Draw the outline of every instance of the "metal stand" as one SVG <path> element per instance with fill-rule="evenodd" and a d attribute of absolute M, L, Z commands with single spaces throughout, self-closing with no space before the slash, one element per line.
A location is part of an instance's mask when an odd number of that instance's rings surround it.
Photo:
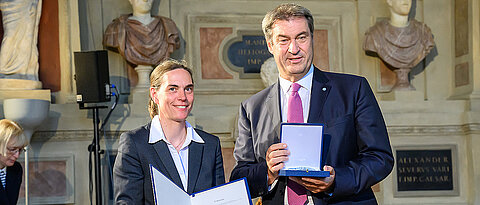
<path fill-rule="evenodd" d="M 85 108 L 84 103 L 79 103 L 79 108 L 82 109 L 92 109 L 93 111 L 94 138 L 91 145 L 90 143 L 88 148 L 89 152 L 94 152 L 95 182 L 96 204 L 97 205 L 103 205 L 102 196 L 101 175 L 101 165 L 100 156 L 103 152 L 104 151 L 100 149 L 99 130 L 98 123 L 99 125 L 99 117 L 98 110 L 101 108 L 109 108 L 106 106 L 98 106 L 86 107 Z"/>
<path fill-rule="evenodd" d="M 29 151 L 30 147 L 28 144 L 25 148 L 24 156 L 25 158 L 24 164 L 25 166 L 25 200 L 25 204 L 28 205 L 29 205 Z"/>

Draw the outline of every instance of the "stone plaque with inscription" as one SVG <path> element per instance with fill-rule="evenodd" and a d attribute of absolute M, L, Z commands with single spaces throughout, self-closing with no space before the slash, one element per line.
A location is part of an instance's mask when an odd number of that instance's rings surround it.
<path fill-rule="evenodd" d="M 413 193 L 418 192 L 412 195 L 436 195 L 435 192 L 441 191 L 442 194 L 449 193 L 454 194 L 455 188 L 456 177 L 454 173 L 454 166 L 452 149 L 406 149 L 400 150 L 396 149 L 396 177 L 397 193 Z"/>
<path fill-rule="evenodd" d="M 241 39 L 242 40 L 231 43 L 227 49 L 227 54 L 229 63 L 235 67 L 240 68 L 239 72 L 243 74 L 256 74 L 260 73 L 261 65 L 269 58 L 273 55 L 268 51 L 267 44 L 263 35 L 243 35 L 239 38 L 237 40 Z"/>

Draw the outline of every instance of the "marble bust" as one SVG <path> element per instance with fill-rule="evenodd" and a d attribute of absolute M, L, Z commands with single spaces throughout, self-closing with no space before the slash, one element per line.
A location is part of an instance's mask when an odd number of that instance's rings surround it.
<path fill-rule="evenodd" d="M 125 58 L 127 62 L 133 65 L 157 65 L 161 62 L 169 57 L 172 52 L 180 46 L 179 32 L 175 24 L 170 18 L 159 16 L 151 16 L 151 11 L 153 0 L 129 0 L 133 10 L 133 14 L 126 14 L 114 19 L 112 23 L 108 25 L 104 34 L 103 45 L 108 48 L 116 51 Z"/>
<path fill-rule="evenodd" d="M 391 16 L 389 20 L 378 22 L 373 26 L 369 28 L 365 35 L 365 40 L 363 45 L 363 49 L 368 52 L 374 52 L 387 64 L 390 69 L 394 70 L 397 74 L 397 82 L 394 87 L 395 90 L 411 90 L 415 89 L 410 84 L 408 80 L 408 74 L 412 68 L 421 62 L 428 54 L 435 45 L 430 28 L 425 24 L 414 19 L 409 20 L 408 16 L 411 6 L 412 0 L 387 0 L 390 10 Z"/>
<path fill-rule="evenodd" d="M 174 22 L 169 18 L 161 16 L 152 16 L 151 11 L 153 0 L 129 0 L 134 13 L 122 15 L 114 20 L 107 27 L 104 34 L 103 44 L 106 48 L 117 52 L 128 62 L 127 71 L 131 85 L 136 87 L 135 90 L 144 92 L 150 86 L 149 77 L 153 67 L 159 64 L 163 61 L 169 58 L 172 52 L 180 47 L 180 43 L 179 32 Z M 134 73 L 130 70 L 134 68 Z"/>

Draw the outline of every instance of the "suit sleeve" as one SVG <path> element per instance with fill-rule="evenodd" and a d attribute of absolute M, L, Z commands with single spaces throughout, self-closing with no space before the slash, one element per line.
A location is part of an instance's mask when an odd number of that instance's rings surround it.
<path fill-rule="evenodd" d="M 216 153 L 215 166 L 215 186 L 221 185 L 225 183 L 224 169 L 223 164 L 223 160 L 220 143 L 219 139 L 217 139 Z"/>
<path fill-rule="evenodd" d="M 238 130 L 239 134 L 235 144 L 234 156 L 237 162 L 231 174 L 230 181 L 238 179 L 246 176 L 250 192 L 253 198 L 260 196 L 267 193 L 268 189 L 267 182 L 267 166 L 265 161 L 258 161 L 255 156 L 254 147 L 252 137 L 252 133 L 250 120 L 247 115 L 243 104 L 241 104 L 239 112 L 238 126 Z"/>
<path fill-rule="evenodd" d="M 346 136 L 349 137 L 356 137 L 358 153 L 356 157 L 349 161 L 345 166 L 335 168 L 336 175 L 335 180 L 335 186 L 333 192 L 333 196 L 342 196 L 355 195 L 369 188 L 383 179 L 391 172 L 394 162 L 388 135 L 382 114 L 374 95 L 366 79 L 362 78 L 359 87 L 356 99 L 354 118 L 356 136 Z"/>
<path fill-rule="evenodd" d="M 6 178 L 7 184 L 9 184 L 7 192 L 7 199 L 2 200 L 1 198 L 0 200 L 0 204 L 6 203 L 7 204 L 15 204 L 17 203 L 22 182 L 23 176 L 23 169 L 20 163 L 16 161 L 12 167 L 7 167 L 7 174 Z M 5 202 L 5 201 L 5 200 L 10 202 L 11 203 Z"/>
<path fill-rule="evenodd" d="M 131 136 L 127 133 L 124 133 L 120 136 L 118 152 L 113 169 L 114 190 L 115 198 L 115 204 L 144 204 L 143 196 L 144 198 L 143 188 L 144 174 L 142 170 L 141 164 L 137 150 Z"/>

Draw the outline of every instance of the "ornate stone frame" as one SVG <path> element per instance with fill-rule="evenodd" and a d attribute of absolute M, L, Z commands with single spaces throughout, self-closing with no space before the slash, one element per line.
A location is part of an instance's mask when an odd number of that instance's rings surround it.
<path fill-rule="evenodd" d="M 397 176 L 397 163 L 395 163 L 392 173 L 393 187 L 393 194 L 394 198 L 405 197 L 430 197 L 453 196 L 460 196 L 459 185 L 459 175 L 458 156 L 457 145 L 453 144 L 446 144 L 444 145 L 430 145 L 426 146 L 412 145 L 408 145 L 394 146 L 393 149 L 394 159 L 397 159 L 396 152 L 398 150 L 432 150 L 447 149 L 451 150 L 452 156 L 452 176 L 453 190 L 449 191 L 398 191 Z"/>
<path fill-rule="evenodd" d="M 65 162 L 65 180 L 66 184 L 63 186 L 66 191 L 66 196 L 56 196 L 34 197 L 30 196 L 29 199 L 30 204 L 75 204 L 75 176 L 74 169 L 75 171 L 74 162 L 74 155 L 70 153 L 50 153 L 45 155 L 39 156 L 32 156 L 30 159 L 30 165 L 35 167 L 34 163 L 39 163 L 51 161 L 58 161 Z M 18 201 L 20 205 L 25 203 L 25 197 L 19 197 Z M 23 164 L 24 159 L 25 158 L 21 157 L 17 160 Z M 36 189 L 31 184 L 29 190 Z M 30 179 L 30 184 L 32 181 L 32 179 Z M 59 183 L 58 186 L 62 186 Z M 61 171 L 60 169 L 56 171 Z"/>
<path fill-rule="evenodd" d="M 190 64 L 194 65 L 194 76 L 195 82 L 199 85 L 196 90 L 199 93 L 219 94 L 222 93 L 253 94 L 264 88 L 263 84 L 257 75 L 245 76 L 248 74 L 243 74 L 230 66 L 224 58 L 228 58 L 226 52 L 229 45 L 242 35 L 249 34 L 262 34 L 261 27 L 261 22 L 264 15 L 252 15 L 216 14 L 209 15 L 201 14 L 189 14 L 187 18 L 186 28 L 188 29 L 186 42 L 196 42 L 187 45 L 186 59 Z M 219 53 L 220 63 L 226 72 L 232 75 L 234 79 L 202 79 L 201 71 L 201 57 L 200 39 L 199 34 L 200 28 L 232 28 L 232 34 L 227 36 L 222 42 L 219 49 Z M 350 56 L 351 50 L 343 47 L 350 47 L 351 44 L 344 46 L 344 41 L 349 38 L 341 33 L 345 26 L 341 24 L 349 18 L 342 15 L 336 16 L 321 16 L 315 17 L 315 30 L 323 29 L 328 31 L 328 41 L 329 63 L 330 71 L 346 72 L 344 60 L 345 56 Z M 349 68 L 349 70 L 355 70 L 355 68 Z"/>

